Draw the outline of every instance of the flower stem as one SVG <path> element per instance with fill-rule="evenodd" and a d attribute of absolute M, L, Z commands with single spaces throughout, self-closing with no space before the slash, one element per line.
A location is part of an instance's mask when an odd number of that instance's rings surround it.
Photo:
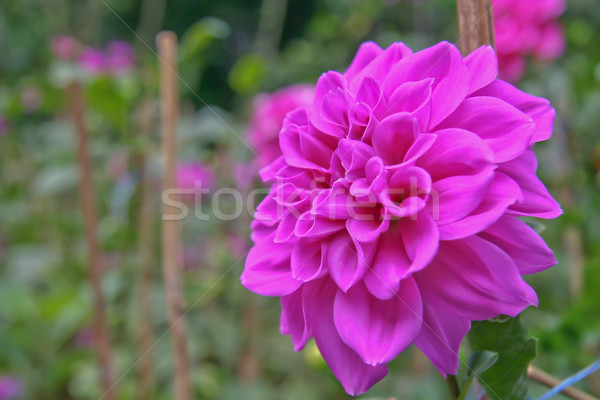
<path fill-rule="evenodd" d="M 448 375 L 446 379 L 446 383 L 448 387 L 450 393 L 451 399 L 455 400 L 459 397 L 460 393 L 458 382 L 455 375 Z"/>

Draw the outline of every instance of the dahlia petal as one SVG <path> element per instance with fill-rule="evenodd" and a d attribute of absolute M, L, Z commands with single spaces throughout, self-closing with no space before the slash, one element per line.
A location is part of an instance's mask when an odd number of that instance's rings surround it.
<path fill-rule="evenodd" d="M 280 332 L 291 336 L 295 352 L 302 350 L 312 335 L 312 332 L 305 318 L 303 308 L 303 298 L 302 294 L 303 290 L 301 286 L 299 289 L 292 293 L 281 298 L 281 308 L 282 308 L 280 324 Z"/>
<path fill-rule="evenodd" d="M 309 313 L 308 317 L 314 333 L 315 341 L 323 357 L 336 377 L 342 384 L 346 392 L 351 395 L 362 394 L 387 375 L 387 365 L 383 364 L 373 366 L 365 364 L 359 355 L 342 341 L 333 322 L 333 305 L 335 290 L 328 279 L 323 279 L 314 283 L 306 284 L 303 295 L 304 307 Z"/>
<path fill-rule="evenodd" d="M 328 218 L 317 216 L 308 211 L 307 211 L 298 218 L 294 233 L 297 237 L 318 238 L 323 238 L 328 236 L 345 228 L 345 221 L 341 220 L 332 220 Z"/>
<path fill-rule="evenodd" d="M 557 263 L 557 261 L 552 251 L 540 236 L 530 226 L 514 217 L 508 216 L 504 216 L 483 232 L 478 235 L 499 247 L 513 259 L 522 275 L 531 274 L 543 271 Z"/>
<path fill-rule="evenodd" d="M 459 129 L 446 129 L 437 131 L 435 141 L 416 161 L 416 165 L 426 170 L 432 178 L 434 182 L 452 176 L 473 174 L 492 165 L 493 159 L 493 153 L 481 138 L 475 134 L 465 130 Z"/>
<path fill-rule="evenodd" d="M 362 70 L 380 55 L 384 50 L 379 47 L 376 43 L 372 42 L 364 42 L 359 48 L 356 55 L 348 68 L 345 72 L 344 75 L 348 80 L 352 80 L 356 74 Z"/>
<path fill-rule="evenodd" d="M 349 103 L 346 97 L 346 93 L 342 88 L 338 88 L 336 91 L 332 91 L 324 95 L 320 110 L 320 115 L 329 122 L 340 127 L 342 135 L 346 133 L 349 125 L 349 114 L 348 116 Z"/>
<path fill-rule="evenodd" d="M 423 130 L 428 129 L 431 112 L 431 105 L 432 87 L 434 80 L 432 77 L 415 82 L 406 82 L 402 84 L 391 94 L 387 104 L 380 107 L 381 110 L 376 110 L 375 114 L 378 119 L 382 119 L 386 116 L 398 113 L 409 113 L 415 117 Z"/>
<path fill-rule="evenodd" d="M 282 218 L 277 226 L 276 235 L 275 233 L 274 242 L 277 243 L 282 243 L 288 241 L 292 236 L 294 232 L 297 220 L 293 213 L 288 211 L 286 215 Z"/>
<path fill-rule="evenodd" d="M 350 217 L 350 213 L 355 204 L 352 198 L 349 194 L 349 190 L 345 185 L 342 179 L 341 179 L 333 183 L 332 188 L 320 191 L 314 198 L 311 212 L 319 216 L 337 220 L 346 220 Z"/>
<path fill-rule="evenodd" d="M 376 244 L 370 243 L 358 243 L 347 232 L 340 232 L 334 236 L 328 244 L 327 259 L 327 266 L 331 277 L 336 284 L 341 290 L 346 291 L 362 279 L 370 264 L 374 255 L 376 248 Z"/>
<path fill-rule="evenodd" d="M 346 174 L 349 178 L 356 175 L 359 171 L 363 171 L 368 160 L 373 157 L 375 153 L 372 147 L 358 140 L 343 139 L 339 141 L 337 153 Z"/>
<path fill-rule="evenodd" d="M 244 271 L 241 276 L 241 283 L 250 290 L 258 294 L 266 296 L 282 296 L 290 294 L 300 287 L 301 282 L 293 278 L 289 263 L 289 253 L 291 249 L 284 245 L 280 245 L 269 243 L 261 243 L 254 246 L 250 251 L 247 257 Z"/>
<path fill-rule="evenodd" d="M 494 167 L 488 167 L 473 175 L 468 175 L 454 176 L 442 179 L 434 183 L 431 193 L 431 199 L 427 206 L 433 217 L 437 221 L 439 225 L 444 225 L 458 220 L 470 214 L 483 201 L 494 178 Z"/>
<path fill-rule="evenodd" d="M 271 241 L 274 236 L 276 232 L 276 226 L 266 224 L 258 219 L 254 219 L 251 224 L 251 239 L 253 243 L 261 243 L 264 241 Z"/>
<path fill-rule="evenodd" d="M 424 353 L 438 370 L 445 378 L 447 374 L 456 375 L 459 365 L 459 351 L 462 340 L 469 330 L 471 325 L 470 321 L 456 317 L 451 311 L 447 309 L 441 304 L 431 304 L 429 299 L 423 297 L 423 325 L 421 330 L 415 341 L 415 345 Z"/>
<path fill-rule="evenodd" d="M 390 178 L 388 188 L 380 194 L 379 199 L 385 207 L 387 212 L 398 217 L 411 216 L 417 214 L 426 204 L 423 199 L 430 193 L 432 184 L 431 178 L 427 172 L 421 168 L 413 166 L 395 166 L 393 170 L 394 172 Z M 393 199 L 401 200 L 399 203 Z"/>
<path fill-rule="evenodd" d="M 403 162 L 403 164 L 407 164 L 412 163 L 424 154 L 428 150 L 432 147 L 438 135 L 432 134 L 427 134 L 421 133 L 416 139 L 405 155 Z"/>
<path fill-rule="evenodd" d="M 535 130 L 532 136 L 532 142 L 537 142 L 549 139 L 552 134 L 555 115 L 555 111 L 548 100 L 543 98 L 528 94 L 508 83 L 500 80 L 496 80 L 490 84 L 473 94 L 473 96 L 488 96 L 500 98 L 529 116 L 535 123 Z"/>
<path fill-rule="evenodd" d="M 345 89 L 346 87 L 346 81 L 343 75 L 336 71 L 328 71 L 320 76 L 317 82 L 315 90 L 315 105 L 321 105 L 323 101 L 325 96 L 332 92 L 335 93 L 337 92 L 338 88 Z"/>
<path fill-rule="evenodd" d="M 467 94 L 469 87 L 470 75 L 456 46 L 447 42 L 442 42 L 436 45 L 418 52 L 398 63 L 390 73 L 383 86 L 384 92 L 389 96 L 401 83 L 412 81 L 420 81 L 429 77 L 434 78 L 434 85 L 431 98 L 431 115 L 429 127 L 434 127 L 452 113 L 464 99 Z"/>
<path fill-rule="evenodd" d="M 290 264 L 292 277 L 303 282 L 311 281 L 320 277 L 327 273 L 327 247 L 319 241 L 307 239 L 301 239 L 292 247 Z"/>
<path fill-rule="evenodd" d="M 455 111 L 438 126 L 438 128 L 461 128 L 475 133 L 481 137 L 495 154 L 494 162 L 503 162 L 516 158 L 528 148 L 535 128 L 535 123 L 530 117 L 513 106 L 495 97 L 478 96 L 465 99 Z"/>
<path fill-rule="evenodd" d="M 505 173 L 517 183 L 523 192 L 523 201 L 510 206 L 508 212 L 510 214 L 520 216 L 531 216 L 548 219 L 555 218 L 561 215 L 562 211 L 559 205 L 550 194 L 545 186 L 535 174 L 535 169 L 532 169 L 532 162 L 533 152 L 528 152 L 519 157 L 511 161 L 500 165 L 498 171 Z"/>
<path fill-rule="evenodd" d="M 377 154 L 389 165 L 397 164 L 402 162 L 408 150 L 415 140 L 420 131 L 419 124 L 417 120 L 408 113 L 398 113 L 381 120 L 374 130 L 372 138 L 373 146 Z"/>
<path fill-rule="evenodd" d="M 363 79 L 359 88 L 357 94 L 356 98 L 362 100 L 360 101 L 364 103 L 369 106 L 370 109 L 375 109 L 380 100 L 381 96 L 381 89 L 377 81 L 370 76 L 368 76 Z"/>
<path fill-rule="evenodd" d="M 373 297 L 365 287 L 361 284 L 355 286 L 345 293 L 338 289 L 334 304 L 334 318 L 335 326 L 340 336 L 345 343 L 359 354 L 364 362 L 373 366 L 390 361 L 411 344 L 421 329 L 423 306 L 418 288 L 412 277 L 402 281 L 398 295 L 388 300 L 381 300 Z"/>
<path fill-rule="evenodd" d="M 329 160 L 331 155 L 331 151 L 326 145 L 310 134 L 294 125 L 284 125 L 280 133 L 279 139 L 282 152 L 287 164 L 299 168 L 314 169 L 319 171 L 326 172 Z"/>
<path fill-rule="evenodd" d="M 269 226 L 273 226 L 282 218 L 284 209 L 277 203 L 275 199 L 275 195 L 273 189 L 270 192 L 257 207 L 257 208 L 254 214 L 254 219 L 262 224 Z"/>
<path fill-rule="evenodd" d="M 399 225 L 396 225 L 382 235 L 379 241 L 377 252 L 372 263 L 363 280 L 367 288 L 372 295 L 380 299 L 385 300 L 390 299 L 396 295 L 399 289 L 401 280 L 407 273 L 411 265 L 411 261 L 408 257 L 402 243 L 402 237 Z"/>
<path fill-rule="evenodd" d="M 482 231 L 498 220 L 506 211 L 508 207 L 518 201 L 522 201 L 523 195 L 519 187 L 514 181 L 504 174 L 500 172 L 495 172 L 494 179 L 487 195 L 478 207 L 469 215 L 459 220 L 443 225 L 439 226 L 440 240 L 452 240 L 461 239 L 473 235 Z"/>
<path fill-rule="evenodd" d="M 441 243 L 436 257 L 429 266 L 418 274 L 417 282 L 425 299 L 440 297 L 436 300 L 445 304 L 454 316 L 468 320 L 484 320 L 503 314 L 514 317 L 530 305 L 537 306 L 538 301 L 535 292 L 521 277 L 514 261 L 497 246 L 477 236 L 472 236 L 464 239 Z"/>
<path fill-rule="evenodd" d="M 438 250 L 439 242 L 439 233 L 437 225 L 432 216 L 426 212 L 421 212 L 413 217 L 401 220 L 400 225 L 401 223 L 402 240 L 406 253 L 411 261 L 411 266 L 407 272 L 411 274 L 424 269 L 431 261 L 435 256 Z"/>
<path fill-rule="evenodd" d="M 352 92 L 356 93 L 358 89 L 359 85 L 366 76 L 371 76 L 378 82 L 383 82 L 386 77 L 389 73 L 391 68 L 395 65 L 402 59 L 412 54 L 412 50 L 403 43 L 395 42 L 387 48 L 365 68 L 364 68 L 355 75 L 349 85 Z"/>
<path fill-rule="evenodd" d="M 466 66 L 469 71 L 471 78 L 469 89 L 469 93 L 472 93 L 496 80 L 498 73 L 498 62 L 496 54 L 492 46 L 481 46 L 466 57 L 464 60 Z"/>
<path fill-rule="evenodd" d="M 363 215 L 364 214 L 359 214 L 347 220 L 346 227 L 351 236 L 360 242 L 366 243 L 367 242 L 371 242 L 379 238 L 379 236 L 389 228 L 390 223 L 389 219 L 383 218 L 380 216 L 373 216 L 369 214 Z"/>
<path fill-rule="evenodd" d="M 278 175 L 278 171 L 287 165 L 283 156 L 280 156 L 272 162 L 259 170 L 259 175 L 262 181 L 266 183 L 275 179 Z"/>

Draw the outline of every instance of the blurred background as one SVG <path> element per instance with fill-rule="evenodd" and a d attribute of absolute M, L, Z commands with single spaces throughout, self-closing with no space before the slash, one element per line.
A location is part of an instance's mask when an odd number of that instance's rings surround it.
<path fill-rule="evenodd" d="M 97 226 L 106 308 L 119 399 L 171 399 L 173 366 L 171 343 L 168 336 L 160 262 L 160 209 L 161 171 L 159 101 L 159 67 L 154 36 L 161 30 L 173 30 L 179 38 L 180 97 L 178 186 L 207 188 L 234 187 L 244 192 L 260 186 L 255 157 L 244 142 L 259 143 L 252 135 L 252 116 L 260 102 L 256 95 L 299 83 L 313 84 L 324 70 L 344 70 L 362 41 L 373 40 L 383 47 L 400 40 L 416 50 L 446 40 L 457 41 L 456 5 L 452 0 L 407 1 L 355 0 L 230 0 L 208 1 L 162 0 L 7 0 L 0 3 L 0 399 L 99 399 L 103 394 L 94 350 L 93 301 L 78 193 L 80 171 L 65 87 L 75 81 L 83 87 L 85 124 L 88 131 L 98 216 Z M 566 211 L 560 219 L 535 223 L 559 259 L 558 266 L 528 279 L 540 296 L 540 308 L 527 310 L 521 318 L 539 342 L 539 354 L 533 364 L 563 378 L 600 358 L 600 3 L 595 0 L 570 0 L 560 20 L 566 36 L 566 52 L 553 63 L 530 60 L 519 88 L 551 100 L 558 113 L 553 140 L 534 147 L 540 161 L 539 174 Z M 238 283 L 249 245 L 249 214 L 233 220 L 187 218 L 182 222 L 184 285 L 194 395 L 199 399 L 348 399 L 312 344 L 295 354 L 289 337 L 279 335 L 279 300 L 252 295 Z M 391 374 L 362 398 L 437 399 L 447 396 L 442 377 L 412 347 L 390 364 Z M 600 375 L 577 384 L 591 392 L 600 393 Z M 210 201 L 197 196 L 195 205 L 210 215 Z M 233 205 L 223 197 L 219 209 L 229 213 Z M 156 344 L 140 363 L 147 342 Z M 544 392 L 543 388 L 531 384 L 531 394 Z"/>

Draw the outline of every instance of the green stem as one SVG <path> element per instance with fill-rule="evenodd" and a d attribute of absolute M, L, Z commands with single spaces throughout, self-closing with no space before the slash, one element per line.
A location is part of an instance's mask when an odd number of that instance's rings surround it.
<path fill-rule="evenodd" d="M 460 395 L 460 391 L 459 387 L 458 382 L 455 375 L 448 375 L 446 379 L 446 383 L 448 387 L 451 397 L 451 399 L 455 400 L 456 398 L 457 400 Z"/>

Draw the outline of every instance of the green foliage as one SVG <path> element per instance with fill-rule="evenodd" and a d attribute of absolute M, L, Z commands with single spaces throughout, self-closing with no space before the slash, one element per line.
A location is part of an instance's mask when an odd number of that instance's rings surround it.
<path fill-rule="evenodd" d="M 472 328 L 468 335 L 470 345 L 475 352 L 470 360 L 471 372 L 486 390 L 488 397 L 495 400 L 524 400 L 528 391 L 527 376 L 527 368 L 530 362 L 536 357 L 538 339 L 528 337 L 527 331 L 518 318 L 505 318 L 496 320 L 473 322 Z"/>
<path fill-rule="evenodd" d="M 262 86 L 262 82 L 267 71 L 267 64 L 265 59 L 261 56 L 257 54 L 248 54 L 248 55 L 241 57 L 232 69 L 229 75 L 229 85 L 234 91 L 240 94 L 250 94 L 254 93 Z"/>
<path fill-rule="evenodd" d="M 159 30 L 172 29 L 180 36 L 181 118 L 179 122 L 180 159 L 206 162 L 218 171 L 217 185 L 230 185 L 235 163 L 253 158 L 238 136 L 244 135 L 252 95 L 295 83 L 314 82 L 324 70 L 344 70 L 362 41 L 373 40 L 383 47 L 400 39 L 415 49 L 457 38 L 455 0 L 399 1 L 392 5 L 383 0 L 288 0 L 279 47 L 267 57 L 256 54 L 255 42 L 261 15 L 261 0 L 167 1 L 163 16 L 160 0 L 107 2 L 118 13 L 119 19 L 100 1 L 26 1 L 0 1 L 0 114 L 9 120 L 9 130 L 0 137 L 0 374 L 18 375 L 25 383 L 24 399 L 98 400 L 101 393 L 94 350 L 79 337 L 90 328 L 93 310 L 78 195 L 79 178 L 72 124 L 66 109 L 65 85 L 76 79 L 85 87 L 86 125 L 89 131 L 99 220 L 98 231 L 105 274 L 104 283 L 117 373 L 123 376 L 117 388 L 120 400 L 135 399 L 137 394 L 139 254 L 140 154 L 147 157 L 156 210 L 154 234 L 153 328 L 157 342 L 152 354 L 156 372 L 153 400 L 172 399 L 170 383 L 173 369 L 161 280 L 158 212 L 160 192 L 158 61 L 148 47 L 154 48 L 153 37 Z M 540 309 L 523 314 L 521 321 L 540 342 L 536 365 L 558 376 L 567 376 L 600 357 L 600 321 L 592 317 L 600 307 L 600 172 L 600 40 L 600 3 L 589 0 L 570 0 L 562 20 L 568 40 L 566 56 L 552 64 L 529 62 L 526 79 L 519 85 L 528 92 L 549 98 L 558 110 L 555 139 L 534 146 L 539 159 L 538 173 L 567 212 L 558 220 L 533 223 L 556 252 L 560 265 L 526 279 L 540 295 Z M 251 295 L 238 284 L 243 262 L 228 242 L 229 235 L 248 236 L 248 220 L 223 223 L 188 218 L 183 223 L 184 248 L 197 251 L 184 276 L 195 396 L 203 400 L 241 399 L 340 400 L 348 398 L 327 368 L 313 341 L 299 354 L 293 352 L 289 337 L 278 334 L 279 302 Z M 477 375 L 504 400 L 521 398 L 526 389 L 523 370 L 535 354 L 535 339 L 528 338 L 518 320 L 474 323 L 470 337 L 473 353 L 461 382 L 464 396 L 478 386 Z M 136 47 L 136 68 L 124 76 L 97 76 L 84 72 L 74 60 L 53 59 L 49 40 L 60 34 L 75 36 L 82 46 L 104 47 L 109 40 L 124 39 Z M 390 376 L 361 398 L 436 399 L 447 395 L 443 382 L 432 368 L 422 368 L 409 350 L 390 363 Z M 149 135 L 140 135 L 140 101 L 150 101 L 152 118 Z M 242 379 L 241 360 L 256 362 L 255 376 Z M 581 290 L 569 288 L 583 274 Z M 574 231 L 579 234 L 580 246 L 567 235 Z M 543 388 L 529 384 L 533 397 Z M 144 44 L 131 32 L 141 33 Z"/>

